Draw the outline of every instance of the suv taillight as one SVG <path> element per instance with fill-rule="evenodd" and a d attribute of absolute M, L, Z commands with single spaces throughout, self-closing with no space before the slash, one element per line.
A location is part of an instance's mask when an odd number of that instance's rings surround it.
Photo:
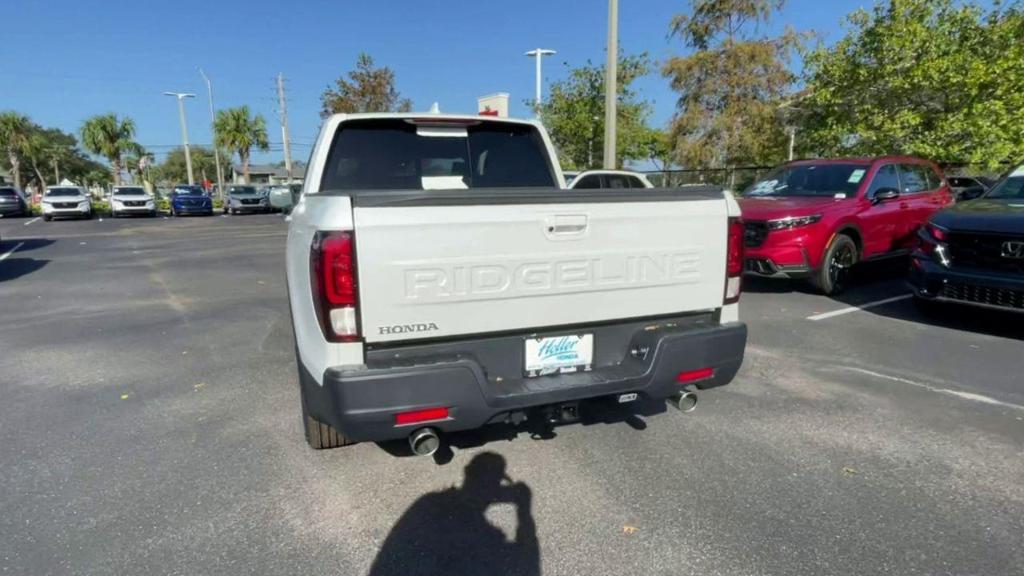
<path fill-rule="evenodd" d="M 729 218 L 728 223 L 727 258 L 724 304 L 731 304 L 739 301 L 742 288 L 742 276 L 744 268 L 744 226 L 742 220 L 738 218 Z"/>
<path fill-rule="evenodd" d="M 326 338 L 331 341 L 350 342 L 359 341 L 358 308 L 358 289 L 356 275 L 354 240 L 352 232 L 320 232 L 314 238 L 311 253 L 311 281 L 313 288 L 316 311 Z"/>

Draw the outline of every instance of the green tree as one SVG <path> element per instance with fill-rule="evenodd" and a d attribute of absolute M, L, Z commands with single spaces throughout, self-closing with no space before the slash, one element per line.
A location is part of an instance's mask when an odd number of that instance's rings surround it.
<path fill-rule="evenodd" d="M 156 167 L 154 178 L 159 181 L 171 184 L 187 181 L 187 166 L 183 147 L 178 147 L 173 149 L 168 153 L 163 162 Z M 190 152 L 194 173 L 201 175 L 205 173 L 206 175 L 215 174 L 215 158 L 211 149 L 203 146 L 190 146 Z"/>
<path fill-rule="evenodd" d="M 22 184 L 21 171 L 21 161 L 31 132 L 32 122 L 25 116 L 13 111 L 6 111 L 0 114 L 0 149 L 3 153 L 6 167 L 10 169 L 16 187 L 21 188 Z"/>
<path fill-rule="evenodd" d="M 582 169 L 599 167 L 603 164 L 605 92 L 604 68 L 588 61 L 584 66 L 569 69 L 567 78 L 552 83 L 547 100 L 540 107 L 541 117 L 558 150 L 560 162 L 564 168 Z M 650 72 L 650 60 L 645 52 L 639 55 L 620 56 L 617 71 L 617 132 L 616 165 L 622 165 L 623 161 L 647 158 L 645 144 L 649 128 L 645 125 L 651 113 L 651 105 L 642 99 L 632 85 L 634 81 Z M 529 100 L 531 108 L 535 104 Z"/>
<path fill-rule="evenodd" d="M 247 185 L 250 181 L 249 167 L 250 163 L 250 154 L 253 147 L 263 151 L 268 150 L 269 146 L 265 120 L 263 116 L 259 114 L 252 116 L 247 105 L 218 111 L 214 122 L 215 138 L 215 145 L 236 152 L 243 167 L 244 181 Z"/>
<path fill-rule="evenodd" d="M 125 158 L 125 168 L 133 180 L 133 184 L 145 184 L 148 180 L 148 168 L 154 160 L 154 155 L 146 150 L 140 145 L 138 149 Z"/>
<path fill-rule="evenodd" d="M 121 172 L 124 154 L 137 152 L 141 148 L 134 140 L 136 127 L 134 121 L 128 117 L 120 119 L 113 113 L 94 116 L 86 120 L 81 129 L 82 143 L 86 150 L 106 158 L 110 163 L 111 179 L 115 185 L 121 184 Z"/>
<path fill-rule="evenodd" d="M 348 79 L 341 77 L 335 80 L 336 88 L 326 87 L 321 97 L 322 105 L 321 117 L 327 117 L 336 113 L 389 112 L 406 112 L 412 110 L 412 100 L 401 97 L 395 86 L 395 73 L 388 67 L 375 68 L 373 58 L 365 53 L 360 53 L 354 70 L 347 73 Z"/>
<path fill-rule="evenodd" d="M 74 138 L 56 129 L 47 130 L 37 126 L 33 126 L 23 150 L 24 156 L 32 171 L 32 175 L 38 183 L 38 189 L 44 189 L 47 185 L 47 176 L 55 162 L 66 157 L 75 145 Z"/>
<path fill-rule="evenodd" d="M 847 17 L 847 35 L 832 47 L 819 47 L 806 58 L 805 77 L 809 92 L 797 105 L 802 109 L 801 143 L 810 152 L 820 154 L 914 154 L 942 161 L 980 163 L 994 169 L 1000 162 L 1024 156 L 1024 123 L 1019 115 L 1024 108 L 1024 20 L 1020 2 L 996 3 L 988 12 L 975 4 L 941 0 L 889 0 L 876 4 L 871 11 L 859 10 Z"/>
<path fill-rule="evenodd" d="M 676 113 L 672 121 L 671 134 L 678 162 L 688 167 L 721 167 L 752 163 L 759 164 L 774 163 L 783 158 L 786 150 L 785 136 L 778 110 L 795 79 L 787 64 L 788 58 L 801 43 L 802 36 L 790 30 L 777 37 L 756 37 L 758 25 L 765 23 L 783 6 L 785 0 L 690 0 L 691 13 L 674 16 L 670 32 L 694 51 L 690 55 L 672 57 L 665 63 L 662 72 L 679 96 Z"/>

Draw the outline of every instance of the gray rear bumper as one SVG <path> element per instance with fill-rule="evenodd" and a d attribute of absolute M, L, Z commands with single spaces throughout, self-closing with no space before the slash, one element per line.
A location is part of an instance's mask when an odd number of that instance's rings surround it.
<path fill-rule="evenodd" d="M 368 353 L 369 366 L 343 366 L 326 370 L 321 387 L 307 373 L 301 377 L 307 409 L 318 419 L 332 425 L 354 441 L 374 441 L 402 438 L 421 425 L 395 426 L 395 413 L 440 406 L 449 408 L 449 419 L 428 424 L 444 432 L 473 429 L 490 422 L 503 420 L 509 412 L 632 392 L 651 399 L 666 399 L 686 386 L 675 381 L 678 373 L 706 368 L 715 369 L 712 377 L 691 384 L 701 390 L 729 384 L 742 364 L 747 333 L 743 323 L 716 324 L 664 322 L 656 323 L 635 323 L 610 327 L 572 330 L 595 332 L 595 366 L 592 371 L 527 379 L 522 374 L 521 351 L 524 336 L 503 336 L 479 340 L 405 347 L 397 355 L 392 349 Z"/>

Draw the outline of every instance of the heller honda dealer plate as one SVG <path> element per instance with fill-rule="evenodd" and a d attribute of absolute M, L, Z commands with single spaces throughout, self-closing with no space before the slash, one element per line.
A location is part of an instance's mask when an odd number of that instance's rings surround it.
<path fill-rule="evenodd" d="M 579 335 L 568 335 L 540 338 L 530 338 L 525 340 L 525 371 L 527 376 L 532 377 L 561 373 L 569 373 L 584 370 L 590 370 L 593 362 L 593 334 L 583 334 Z"/>

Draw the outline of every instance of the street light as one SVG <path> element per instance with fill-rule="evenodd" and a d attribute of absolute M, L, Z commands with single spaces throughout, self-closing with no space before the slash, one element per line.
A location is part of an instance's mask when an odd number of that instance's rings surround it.
<path fill-rule="evenodd" d="M 180 120 L 182 132 L 183 144 L 185 154 L 188 180 L 188 184 L 193 186 L 194 180 L 193 171 L 188 140 L 188 136 L 184 106 L 183 102 L 185 98 L 196 98 L 195 94 L 188 93 L 164 92 L 164 95 L 173 96 L 177 98 L 178 102 Z"/>
<path fill-rule="evenodd" d="M 556 50 L 538 48 L 525 52 L 524 55 L 536 58 L 535 99 L 535 116 L 539 117 L 542 92 L 542 57 L 556 54 Z"/>
<path fill-rule="evenodd" d="M 617 77 L 617 63 L 618 51 L 617 47 L 618 9 L 618 0 L 609 0 L 608 33 L 606 49 L 607 53 L 605 87 L 605 126 L 603 168 L 608 169 L 615 169 L 616 165 Z"/>
<path fill-rule="evenodd" d="M 215 113 L 213 101 L 212 84 L 210 80 L 205 74 L 202 68 L 198 68 L 199 72 L 206 84 L 208 89 L 208 97 L 211 120 L 211 134 L 213 137 L 213 143 L 215 159 L 216 171 L 218 186 L 218 196 L 223 199 L 224 191 L 223 173 L 219 155 L 219 148 L 216 142 Z"/>

